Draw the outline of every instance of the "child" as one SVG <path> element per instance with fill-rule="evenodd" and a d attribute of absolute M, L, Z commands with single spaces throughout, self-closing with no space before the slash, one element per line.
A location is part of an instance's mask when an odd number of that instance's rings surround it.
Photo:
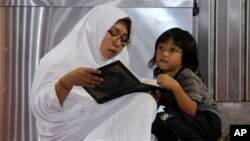
<path fill-rule="evenodd" d="M 154 72 L 154 77 L 156 77 L 159 85 L 168 90 L 155 93 L 162 96 L 157 105 L 165 105 L 164 112 L 159 112 L 152 126 L 152 133 L 155 134 L 159 141 L 183 140 L 188 141 L 216 141 L 219 137 L 221 133 L 221 121 L 216 103 L 213 98 L 213 95 L 208 92 L 206 85 L 202 82 L 198 68 L 199 63 L 197 57 L 197 51 L 195 39 L 193 37 L 190 33 L 179 28 L 172 28 L 160 35 L 155 44 L 155 52 L 153 57 L 149 62 L 149 67 L 156 65 Z"/>

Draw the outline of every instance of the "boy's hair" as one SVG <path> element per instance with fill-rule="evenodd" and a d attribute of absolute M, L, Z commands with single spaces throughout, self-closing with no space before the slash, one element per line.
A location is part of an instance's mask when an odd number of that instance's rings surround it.
<path fill-rule="evenodd" d="M 171 28 L 160 35 L 156 41 L 155 46 L 155 50 L 153 58 L 148 62 L 148 65 L 151 69 L 156 63 L 156 52 L 158 47 L 160 43 L 164 43 L 168 41 L 169 39 L 173 39 L 175 45 L 181 49 L 182 51 L 182 64 L 184 68 L 189 68 L 195 73 L 199 76 L 200 76 L 200 74 L 198 70 L 199 62 L 197 56 L 198 55 L 196 42 L 193 36 L 187 31 L 183 30 L 179 28 Z M 159 67 L 156 67 L 154 70 L 154 76 L 156 77 L 162 72 Z"/>

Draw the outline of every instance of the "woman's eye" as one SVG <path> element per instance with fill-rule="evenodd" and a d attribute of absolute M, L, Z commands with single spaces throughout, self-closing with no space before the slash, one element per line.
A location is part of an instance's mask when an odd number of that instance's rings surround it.
<path fill-rule="evenodd" d="M 123 42 L 127 42 L 128 41 L 128 37 L 121 37 L 121 41 Z"/>
<path fill-rule="evenodd" d="M 116 34 L 115 33 L 111 31 L 110 33 L 112 36 L 116 36 Z"/>
<path fill-rule="evenodd" d="M 116 36 L 117 36 L 118 33 L 114 32 L 116 31 L 111 30 L 107 31 L 111 34 L 109 35 Z"/>

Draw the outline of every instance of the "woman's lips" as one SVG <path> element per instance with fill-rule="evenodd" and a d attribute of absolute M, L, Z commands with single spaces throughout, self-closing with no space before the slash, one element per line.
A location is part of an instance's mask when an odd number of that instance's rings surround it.
<path fill-rule="evenodd" d="M 115 56 L 117 53 L 117 51 L 113 49 L 109 49 L 110 54 L 113 56 Z"/>

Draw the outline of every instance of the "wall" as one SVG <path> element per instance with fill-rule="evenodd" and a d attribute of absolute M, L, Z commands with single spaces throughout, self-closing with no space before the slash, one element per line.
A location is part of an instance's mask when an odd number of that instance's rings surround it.
<path fill-rule="evenodd" d="M 200 12 L 198 16 L 194 18 L 194 32 L 198 42 L 201 64 L 201 70 L 206 81 L 209 87 L 210 92 L 215 94 L 216 99 L 222 112 L 223 124 L 224 130 L 228 129 L 230 124 L 250 124 L 250 118 L 244 115 L 250 112 L 250 105 L 249 100 L 250 100 L 249 67 L 249 58 L 250 54 L 249 47 L 249 36 L 250 32 L 249 27 L 249 21 L 250 13 L 249 8 L 250 3 L 246 0 L 241 0 L 237 1 L 233 0 L 199 0 L 198 3 L 200 10 Z"/>
<path fill-rule="evenodd" d="M 201 69 L 206 81 L 209 85 L 210 91 L 216 94 L 216 100 L 221 101 L 249 101 L 249 70 L 248 72 L 249 64 L 248 60 L 249 56 L 249 43 L 247 44 L 249 37 L 249 3 L 243 0 L 238 1 L 230 0 L 213 0 L 209 1 L 203 0 L 199 0 L 200 13 L 193 23 L 195 23 L 196 37 L 198 41 L 199 50 L 201 63 Z"/>

